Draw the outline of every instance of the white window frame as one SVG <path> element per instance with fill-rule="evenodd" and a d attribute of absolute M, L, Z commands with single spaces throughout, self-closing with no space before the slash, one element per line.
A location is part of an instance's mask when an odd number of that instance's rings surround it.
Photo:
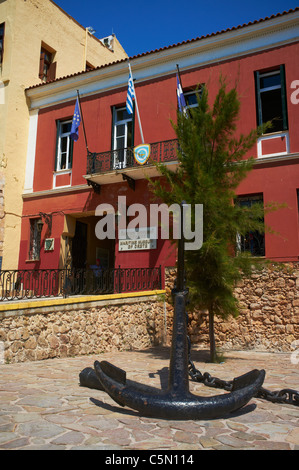
<path fill-rule="evenodd" d="M 72 123 L 71 119 L 70 121 L 59 121 L 58 126 L 57 152 L 56 165 L 56 170 L 55 168 L 56 173 L 59 172 L 64 172 L 69 171 L 72 169 L 72 165 L 71 144 L 70 132 L 71 131 L 62 133 L 62 126 L 66 124 L 70 124 Z M 63 138 L 67 138 L 67 149 L 65 153 L 66 153 L 66 161 L 65 168 L 61 168 L 62 157 L 61 146 L 61 142 Z"/>
<path fill-rule="evenodd" d="M 133 115 L 129 115 L 128 119 L 117 120 L 117 112 L 126 110 L 126 107 L 117 108 L 115 107 L 113 111 L 114 112 L 113 121 L 113 151 L 122 149 L 117 149 L 117 139 L 124 138 L 124 147 L 122 147 L 124 150 L 124 156 L 123 161 L 119 161 L 116 151 L 113 157 L 113 169 L 121 169 L 126 168 L 127 164 L 127 153 L 126 149 L 128 148 L 128 123 L 131 122 L 132 124 L 132 134 L 133 132 Z M 117 137 L 117 127 L 123 125 L 124 125 L 124 135 Z"/>
<path fill-rule="evenodd" d="M 196 90 L 193 90 L 187 91 L 183 93 L 185 98 L 186 104 L 187 109 L 189 109 L 193 108 L 198 107 L 198 102 L 194 103 L 195 104 L 188 105 L 187 102 L 186 97 L 189 95 L 199 95 L 199 97 L 200 97 L 202 90 L 200 89 Z"/>

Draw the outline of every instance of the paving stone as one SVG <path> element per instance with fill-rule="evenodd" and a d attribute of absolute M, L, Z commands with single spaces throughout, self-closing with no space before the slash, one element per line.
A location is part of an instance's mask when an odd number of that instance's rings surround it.
<path fill-rule="evenodd" d="M 30 395 L 18 400 L 17 405 L 22 406 L 26 405 L 27 406 L 34 406 L 34 408 L 46 408 L 44 409 L 55 408 L 60 407 L 62 404 L 61 399 L 56 397 L 47 396 L 46 397 L 44 393 L 43 395 L 32 396 Z"/>
<path fill-rule="evenodd" d="M 14 432 L 1 432 L 0 435 L 0 445 L 1 445 L 8 442 L 13 440 L 14 438 L 15 440 L 15 436 Z"/>
<path fill-rule="evenodd" d="M 222 435 L 214 438 L 221 443 L 234 448 L 240 449 L 248 447 L 250 447 L 250 444 L 243 440 L 232 436 L 226 435 Z"/>
<path fill-rule="evenodd" d="M 286 438 L 286 440 L 287 442 L 292 443 L 296 445 L 299 445 L 299 428 L 295 429 L 294 429 L 291 431 L 290 432 Z"/>
<path fill-rule="evenodd" d="M 266 438 L 261 435 L 256 434 L 252 434 L 248 432 L 247 433 L 245 432 L 240 431 L 233 434 L 233 437 L 247 441 L 251 441 L 262 440 L 266 440 Z"/>
<path fill-rule="evenodd" d="M 166 371 L 169 364 L 169 349 L 154 348 L 142 351 L 107 352 L 97 356 L 57 359 L 24 363 L 20 369 L 20 364 L 8 364 L 1 366 L 0 397 L 0 450 L 28 449 L 33 450 L 148 450 L 152 451 L 165 450 L 246 450 L 299 450 L 298 422 L 299 409 L 289 405 L 275 404 L 259 399 L 252 399 L 247 406 L 225 418 L 199 421 L 168 420 L 141 416 L 138 412 L 118 405 L 103 391 L 91 390 L 78 385 L 78 376 L 80 371 L 93 364 L 95 360 L 107 360 L 126 370 L 129 378 L 140 383 L 153 384 L 160 388 L 160 371 Z M 289 354 L 261 353 L 250 351 L 238 351 L 226 352 L 227 361 L 221 365 L 205 363 L 206 353 L 198 350 L 196 356 L 198 369 L 227 380 L 245 373 L 254 368 L 260 369 L 265 367 L 267 371 L 267 388 L 280 389 L 292 384 L 291 388 L 298 389 L 298 366 L 290 364 Z M 209 396 L 221 393 L 212 388 L 199 386 L 194 387 L 197 393 Z"/>
<path fill-rule="evenodd" d="M 83 443 L 85 438 L 84 434 L 79 432 L 70 431 L 54 439 L 50 442 L 53 445 L 66 445 L 64 446 L 71 445 L 79 445 Z"/>
<path fill-rule="evenodd" d="M 63 433 L 65 430 L 61 427 L 51 423 L 43 421 L 34 421 L 36 422 L 23 423 L 18 426 L 18 434 L 28 436 L 33 436 L 45 438 L 52 438 L 57 435 Z"/>
<path fill-rule="evenodd" d="M 191 432 L 190 433 L 183 431 L 176 431 L 174 434 L 174 439 L 176 442 L 189 443 L 198 443 L 199 441 L 197 434 L 195 434 Z"/>
<path fill-rule="evenodd" d="M 25 446 L 29 445 L 29 438 L 18 438 L 20 439 L 15 439 L 4 444 L 0 445 L 0 449 L 6 450 L 10 450 L 22 448 L 27 447 Z"/>
<path fill-rule="evenodd" d="M 199 439 L 199 443 L 205 448 L 215 448 L 220 446 L 221 444 L 220 442 L 212 438 L 208 437 L 200 437 Z"/>

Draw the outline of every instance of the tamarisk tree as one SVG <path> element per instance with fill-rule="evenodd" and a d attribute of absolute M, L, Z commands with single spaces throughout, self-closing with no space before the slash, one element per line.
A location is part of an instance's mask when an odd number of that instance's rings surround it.
<path fill-rule="evenodd" d="M 237 125 L 240 107 L 236 86 L 228 91 L 226 81 L 220 78 L 219 89 L 213 105 L 209 105 L 208 89 L 204 86 L 197 107 L 189 109 L 187 114 L 177 113 L 177 123 L 172 123 L 178 139 L 177 157 L 179 164 L 176 171 L 172 171 L 164 164 L 156 164 L 163 178 L 149 181 L 154 195 L 168 205 L 179 204 L 183 201 L 190 205 L 203 204 L 203 245 L 198 251 L 185 251 L 185 271 L 190 303 L 189 308 L 208 311 L 209 317 L 210 355 L 213 362 L 217 360 L 214 329 L 214 320 L 215 314 L 225 320 L 231 315 L 235 317 L 238 313 L 238 301 L 234 294 L 235 283 L 251 271 L 254 259 L 249 252 L 241 252 L 236 249 L 236 239 L 254 232 L 265 233 L 264 213 L 274 208 L 274 204 L 265 207 L 262 203 L 253 204 L 250 208 L 237 203 L 236 190 L 241 182 L 253 168 L 254 158 L 246 158 L 249 152 L 266 127 L 255 129 L 246 135 L 237 135 Z"/>

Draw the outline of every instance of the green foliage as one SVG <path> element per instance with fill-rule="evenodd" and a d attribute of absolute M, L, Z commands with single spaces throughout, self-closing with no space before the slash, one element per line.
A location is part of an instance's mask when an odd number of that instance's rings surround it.
<path fill-rule="evenodd" d="M 186 202 L 191 205 L 203 204 L 203 244 L 201 249 L 196 251 L 186 251 L 185 256 L 186 279 L 189 288 L 191 305 L 195 308 L 208 309 L 210 313 L 219 315 L 223 318 L 238 314 L 238 306 L 233 290 L 242 273 L 249 274 L 255 261 L 248 253 L 235 253 L 236 236 L 257 230 L 261 233 L 265 231 L 264 218 L 265 211 L 272 210 L 276 205 L 265 207 L 261 204 L 255 204 L 250 207 L 244 207 L 235 203 L 236 190 L 240 183 L 252 169 L 254 158 L 245 158 L 259 137 L 269 125 L 253 130 L 248 135 L 237 135 L 237 124 L 240 107 L 236 86 L 228 91 L 225 81 L 221 79 L 218 93 L 212 107 L 209 103 L 208 89 L 204 88 L 197 107 L 190 109 L 187 117 L 178 112 L 177 123 L 172 123 L 178 137 L 179 147 L 177 154 L 179 163 L 177 170 L 173 172 L 164 164 L 156 164 L 163 178 L 150 182 L 155 196 L 167 204 Z"/>

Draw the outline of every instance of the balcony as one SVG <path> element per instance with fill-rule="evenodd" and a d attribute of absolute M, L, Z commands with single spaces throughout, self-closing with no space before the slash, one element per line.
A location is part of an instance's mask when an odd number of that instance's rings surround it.
<path fill-rule="evenodd" d="M 169 168 L 175 170 L 177 166 L 177 157 L 178 139 L 164 141 L 150 144 L 151 150 L 149 159 L 144 165 L 138 164 L 134 157 L 134 147 L 127 148 L 98 153 L 88 152 L 87 159 L 87 175 L 84 176 L 88 183 L 94 187 L 94 189 L 100 191 L 100 186 L 104 184 L 115 183 L 127 180 L 131 188 L 134 190 L 135 180 L 142 179 L 146 176 L 153 177 L 160 175 L 153 162 L 163 163 L 169 165 Z"/>

